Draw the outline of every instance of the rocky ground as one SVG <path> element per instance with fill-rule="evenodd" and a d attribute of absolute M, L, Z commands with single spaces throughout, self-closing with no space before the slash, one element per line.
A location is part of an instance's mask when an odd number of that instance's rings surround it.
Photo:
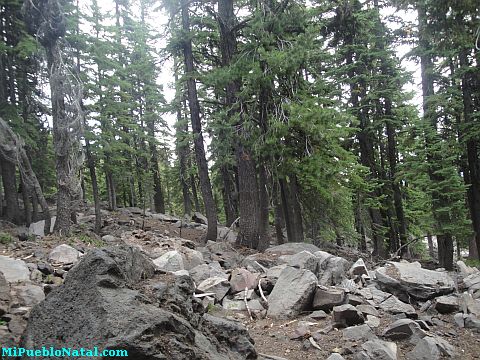
<path fill-rule="evenodd" d="M 134 359 L 306 359 L 480 359 L 480 272 L 459 261 L 456 272 L 426 269 L 418 262 L 386 262 L 374 264 L 356 250 L 331 247 L 320 249 L 313 245 L 292 243 L 271 247 L 263 254 L 234 247 L 235 233 L 226 228 L 219 228 L 219 241 L 203 244 L 201 240 L 205 232 L 205 220 L 199 213 L 191 223 L 166 215 L 146 213 L 145 218 L 139 208 L 128 208 L 114 213 L 104 212 L 103 238 L 92 234 L 94 215 L 88 212 L 79 217 L 74 236 L 67 238 L 43 236 L 41 223 L 31 227 L 30 232 L 3 224 L 1 231 L 13 235 L 0 243 L 0 338 L 2 345 L 40 347 L 47 344 L 58 346 L 96 346 L 113 349 L 127 349 Z"/>

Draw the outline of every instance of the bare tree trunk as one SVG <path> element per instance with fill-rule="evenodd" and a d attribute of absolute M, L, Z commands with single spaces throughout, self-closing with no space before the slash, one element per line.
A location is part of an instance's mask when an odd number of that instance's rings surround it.
<path fill-rule="evenodd" d="M 208 225 L 206 239 L 216 241 L 217 235 L 217 219 L 216 208 L 213 196 L 212 189 L 208 172 L 208 166 L 205 153 L 203 136 L 201 127 L 200 108 L 194 76 L 195 71 L 193 57 L 192 43 L 189 37 L 190 31 L 190 22 L 188 6 L 188 0 L 181 0 L 182 12 L 182 27 L 186 37 L 183 42 L 183 48 L 185 64 L 185 72 L 187 77 L 188 100 L 190 111 L 192 129 L 194 136 L 194 143 L 196 159 L 200 181 L 200 185 L 205 206 L 206 216 L 208 220 Z"/>
<path fill-rule="evenodd" d="M 3 187 L 5 195 L 5 199 L 6 207 L 5 215 L 6 219 L 16 224 L 20 224 L 21 220 L 20 210 L 17 195 L 16 170 L 15 164 L 10 162 L 6 159 L 2 159 L 0 156 L 2 175 Z"/>
<path fill-rule="evenodd" d="M 273 189 L 273 196 L 275 216 L 275 229 L 277 241 L 278 244 L 284 244 L 285 240 L 283 232 L 283 228 L 285 227 L 285 221 L 282 207 L 280 199 L 279 188 L 278 182 L 275 182 Z"/>

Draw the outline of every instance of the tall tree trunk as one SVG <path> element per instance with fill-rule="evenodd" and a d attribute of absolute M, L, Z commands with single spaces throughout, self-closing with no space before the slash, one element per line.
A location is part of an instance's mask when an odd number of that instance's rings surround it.
<path fill-rule="evenodd" d="M 196 159 L 200 181 L 200 185 L 205 206 L 206 216 L 208 221 L 208 225 L 206 239 L 216 241 L 217 235 L 217 219 L 216 208 L 213 196 L 212 189 L 208 172 L 208 166 L 204 146 L 204 141 L 201 128 L 200 109 L 194 75 L 195 71 L 191 38 L 189 37 L 190 31 L 190 22 L 188 4 L 189 0 L 181 0 L 182 26 L 185 36 L 183 43 L 183 48 L 185 64 L 185 71 L 187 78 L 188 101 L 190 110 L 192 129 L 194 136 L 194 143 Z"/>
<path fill-rule="evenodd" d="M 21 220 L 20 210 L 17 195 L 16 172 L 15 164 L 0 156 L 2 176 L 3 187 L 5 195 L 5 201 L 6 205 L 5 214 L 5 218 L 10 221 L 16 224 L 20 224 Z"/>
<path fill-rule="evenodd" d="M 274 212 L 275 214 L 275 233 L 276 231 L 277 244 L 284 244 L 285 240 L 283 232 L 285 225 L 284 213 L 280 199 L 280 194 L 278 181 L 274 184 L 273 189 Z"/>
<path fill-rule="evenodd" d="M 466 141 L 466 147 L 468 166 L 468 173 L 469 187 L 467 191 L 467 195 L 474 234 L 475 241 L 477 249 L 480 249 L 480 163 L 479 154 L 480 148 L 478 138 L 469 135 Z M 471 79 L 470 72 L 465 70 L 469 66 L 466 49 L 461 49 L 459 56 L 460 61 L 460 65 L 463 69 L 462 82 L 462 92 L 464 119 L 467 126 L 473 123 L 474 107 L 472 101 L 472 95 L 475 91 L 472 87 L 473 79 Z"/>
<path fill-rule="evenodd" d="M 426 9 L 424 5 L 419 5 L 417 8 L 419 29 L 419 45 L 422 51 L 420 58 L 421 66 L 422 89 L 424 118 L 426 123 L 427 130 L 425 136 L 425 140 L 427 151 L 427 159 L 429 163 L 429 175 L 430 179 L 434 185 L 446 181 L 438 171 L 438 166 L 439 158 L 444 154 L 437 154 L 430 149 L 437 139 L 437 118 L 434 107 L 430 100 L 434 93 L 434 82 L 433 78 L 434 70 L 431 57 L 428 53 L 428 49 L 430 49 L 429 40 L 426 29 L 428 25 Z M 442 194 L 441 191 L 436 190 L 432 192 L 432 203 L 433 213 L 439 233 L 437 233 L 438 254 L 440 266 L 448 270 L 453 270 L 453 236 L 448 231 L 442 230 L 442 227 L 450 222 L 449 215 L 442 210 L 448 205 L 448 194 Z"/>

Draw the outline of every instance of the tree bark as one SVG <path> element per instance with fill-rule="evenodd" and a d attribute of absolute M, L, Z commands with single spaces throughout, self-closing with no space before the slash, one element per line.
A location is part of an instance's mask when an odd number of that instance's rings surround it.
<path fill-rule="evenodd" d="M 200 107 L 198 99 L 197 90 L 194 76 L 195 70 L 193 57 L 192 42 L 189 36 L 190 32 L 190 22 L 188 4 L 189 0 L 181 0 L 182 27 L 186 37 L 183 42 L 183 47 L 185 66 L 185 71 L 187 78 L 187 82 L 188 100 L 193 133 L 194 135 L 194 143 L 196 159 L 200 181 L 200 185 L 205 206 L 206 216 L 208 221 L 208 225 L 206 239 L 216 241 L 217 235 L 217 219 L 216 208 L 213 196 L 212 189 L 208 172 L 208 166 L 205 153 L 204 142 L 201 125 L 200 112 Z"/>
<path fill-rule="evenodd" d="M 2 175 L 3 188 L 4 190 L 6 207 L 5 212 L 5 217 L 7 220 L 16 224 L 20 224 L 21 220 L 20 210 L 17 196 L 16 173 L 16 169 L 15 164 L 0 156 Z"/>

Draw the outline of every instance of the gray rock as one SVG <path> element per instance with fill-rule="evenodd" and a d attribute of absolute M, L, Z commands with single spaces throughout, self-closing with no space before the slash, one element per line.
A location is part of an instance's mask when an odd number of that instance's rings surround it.
<path fill-rule="evenodd" d="M 480 273 L 478 272 L 471 274 L 464 278 L 463 281 L 464 284 L 466 288 L 470 288 L 480 285 Z"/>
<path fill-rule="evenodd" d="M 311 253 L 314 253 L 320 250 L 319 248 L 312 244 L 306 243 L 287 243 L 271 247 L 264 251 L 268 254 L 287 255 L 291 255 L 296 254 L 303 251 L 307 251 Z"/>
<path fill-rule="evenodd" d="M 192 220 L 197 223 L 205 225 L 209 224 L 208 223 L 208 221 L 206 217 L 202 214 L 198 212 L 195 212 L 192 217 Z"/>
<path fill-rule="evenodd" d="M 362 345 L 362 349 L 359 353 L 355 354 L 354 359 L 359 360 L 397 360 L 397 345 L 392 342 L 388 342 L 376 339 L 368 341 Z"/>
<path fill-rule="evenodd" d="M 464 321 L 465 315 L 462 313 L 458 313 L 454 315 L 454 320 L 457 326 L 461 328 L 464 328 L 465 326 L 465 319 Z"/>
<path fill-rule="evenodd" d="M 450 313 L 457 311 L 458 311 L 458 307 L 459 301 L 457 296 L 453 295 L 449 295 L 447 296 L 441 296 L 435 299 L 435 308 L 438 312 L 443 314 Z"/>
<path fill-rule="evenodd" d="M 390 326 L 385 329 L 382 336 L 387 339 L 392 340 L 398 340 L 409 339 L 414 336 L 417 339 L 425 337 L 426 335 L 421 329 L 419 324 L 413 320 L 409 319 L 400 319 L 391 324 Z"/>
<path fill-rule="evenodd" d="M 415 310 L 413 306 L 405 303 L 401 301 L 393 295 L 390 295 L 387 299 L 383 301 L 378 304 L 379 308 L 387 312 L 394 314 L 404 314 L 409 317 L 416 317 L 417 315 Z"/>
<path fill-rule="evenodd" d="M 189 247 L 181 246 L 180 251 L 182 256 L 184 268 L 186 270 L 190 270 L 197 266 L 201 265 L 205 263 L 204 260 L 202 253 L 196 250 L 188 248 Z"/>
<path fill-rule="evenodd" d="M 409 360 L 438 360 L 446 358 L 450 358 L 454 357 L 455 353 L 455 348 L 446 341 L 436 336 L 427 336 L 420 340 L 412 351 L 406 354 L 406 358 Z"/>
<path fill-rule="evenodd" d="M 328 317 L 328 314 L 324 313 L 326 312 L 322 310 L 319 310 L 312 312 L 309 317 L 316 320 L 324 319 Z"/>
<path fill-rule="evenodd" d="M 278 278 L 283 270 L 289 266 L 286 264 L 282 264 L 280 265 L 274 266 L 266 270 L 266 276 L 271 279 L 278 279 Z"/>
<path fill-rule="evenodd" d="M 5 279 L 8 283 L 14 283 L 22 281 L 29 281 L 30 272 L 25 262 L 21 260 L 17 260 L 6 256 L 0 255 L 0 271 L 3 275 Z"/>
<path fill-rule="evenodd" d="M 314 297 L 313 302 L 313 309 L 318 310 L 331 311 L 334 306 L 338 306 L 346 303 L 346 295 L 344 289 L 331 288 L 327 288 L 317 287 Z"/>
<path fill-rule="evenodd" d="M 61 244 L 53 249 L 50 253 L 48 257 L 49 261 L 56 264 L 72 264 L 76 263 L 83 254 L 71 246 L 65 244 Z"/>
<path fill-rule="evenodd" d="M 114 243 L 118 240 L 117 239 L 115 236 L 108 234 L 103 236 L 102 235 L 102 239 L 105 243 L 110 244 Z"/>
<path fill-rule="evenodd" d="M 351 267 L 349 271 L 350 276 L 354 276 L 369 275 L 368 270 L 366 267 L 364 260 L 361 258 L 359 258 Z"/>
<path fill-rule="evenodd" d="M 388 262 L 385 266 L 377 269 L 376 274 L 377 280 L 381 286 L 383 288 L 397 296 L 404 301 L 408 301 L 410 296 L 417 300 L 424 301 L 442 295 L 452 293 L 455 289 L 455 285 L 452 279 L 446 272 L 442 272 L 422 269 L 420 263 L 402 263 Z"/>
<path fill-rule="evenodd" d="M 469 294 L 467 293 L 463 293 L 460 301 L 462 305 L 469 313 L 471 313 L 477 317 L 480 317 L 480 300 L 473 299 L 473 297 Z"/>
<path fill-rule="evenodd" d="M 89 348 L 98 347 L 104 349 L 127 349 L 130 357 L 136 359 L 160 359 L 183 360 L 199 358 L 215 360 L 257 358 L 253 342 L 243 325 L 203 313 L 203 307 L 192 297 L 193 283 L 189 277 L 165 278 L 165 276 L 155 276 L 153 262 L 134 248 L 123 246 L 112 248 L 92 250 L 73 268 L 69 271 L 63 286 L 55 288 L 45 300 L 32 309 L 21 345 L 27 348 L 41 348 L 45 343 L 58 349 L 75 343 L 77 347 Z M 159 286 L 152 286 L 156 281 Z M 88 358 L 78 357 L 83 360 Z"/>
<path fill-rule="evenodd" d="M 367 321 L 365 323 L 372 328 L 376 328 L 380 326 L 380 320 L 378 317 L 371 315 L 366 315 L 366 317 Z"/>
<path fill-rule="evenodd" d="M 372 315 L 378 317 L 379 315 L 378 310 L 374 307 L 371 305 L 366 305 L 362 304 L 356 306 L 357 310 L 358 310 L 363 313 L 361 314 L 368 315 Z"/>
<path fill-rule="evenodd" d="M 336 353 L 332 353 L 327 359 L 328 360 L 344 360 L 344 356 L 343 358 L 340 354 Z"/>
<path fill-rule="evenodd" d="M 464 315 L 464 326 L 465 328 L 474 329 L 478 331 L 480 331 L 480 321 L 478 318 L 471 314 L 467 315 Z"/>
<path fill-rule="evenodd" d="M 22 285 L 16 285 L 12 287 L 12 294 L 18 301 L 21 306 L 33 306 L 39 303 L 45 299 L 45 295 L 42 287 L 32 284 L 26 284 Z"/>
<path fill-rule="evenodd" d="M 150 216 L 153 218 L 153 219 L 165 222 L 175 223 L 181 220 L 178 218 L 167 214 L 155 213 Z"/>
<path fill-rule="evenodd" d="M 173 272 L 186 269 L 185 268 L 182 255 L 178 251 L 174 250 L 173 251 L 169 251 L 152 261 L 157 268 L 165 271 L 169 271 Z"/>
<path fill-rule="evenodd" d="M 28 231 L 28 234 L 31 235 L 43 237 L 45 236 L 44 228 L 45 226 L 45 220 L 43 220 L 30 224 Z M 54 226 L 56 221 L 56 217 L 54 215 L 51 219 L 50 232 L 53 232 Z"/>
<path fill-rule="evenodd" d="M 248 301 L 248 305 L 251 311 L 256 312 L 265 310 L 265 309 L 259 299 L 255 299 Z"/>
<path fill-rule="evenodd" d="M 370 340 L 375 339 L 377 338 L 370 327 L 366 323 L 361 325 L 348 327 L 344 329 L 343 330 L 343 339 L 349 341 L 357 341 L 362 340 L 366 341 Z"/>
<path fill-rule="evenodd" d="M 10 302 L 11 298 L 10 297 L 10 289 L 9 285 L 4 276 L 0 271 L 0 316 L 2 316 L 6 313 L 8 312 Z"/>
<path fill-rule="evenodd" d="M 218 226 L 217 231 L 217 240 L 229 242 L 227 243 L 235 243 L 238 235 L 238 233 L 234 231 L 227 227 Z"/>
<path fill-rule="evenodd" d="M 37 265 L 37 269 L 42 273 L 45 275 L 49 275 L 54 273 L 54 269 L 50 264 L 46 263 L 38 263 Z"/>
<path fill-rule="evenodd" d="M 225 278 L 221 277 L 212 277 L 203 281 L 198 285 L 197 289 L 204 293 L 214 293 L 216 298 L 219 302 L 223 299 L 230 289 L 230 283 Z"/>
<path fill-rule="evenodd" d="M 319 268 L 317 276 L 319 280 L 319 284 L 324 286 L 339 285 L 345 280 L 347 276 L 347 272 L 349 268 L 349 262 L 345 259 L 340 257 L 334 256 L 328 253 L 322 251 L 318 251 L 313 254 L 319 258 Z"/>
<path fill-rule="evenodd" d="M 292 317 L 298 315 L 301 311 L 306 310 L 311 306 L 315 289 L 317 285 L 317 279 L 313 273 L 308 270 L 287 267 L 281 273 L 268 299 L 269 303 L 268 315 L 274 317 L 283 318 Z"/>
<path fill-rule="evenodd" d="M 479 272 L 480 271 L 476 268 L 472 267 L 466 265 L 463 261 L 460 260 L 456 262 L 461 274 L 465 277 Z"/>
<path fill-rule="evenodd" d="M 334 322 L 338 325 L 347 327 L 364 323 L 364 318 L 361 312 L 357 311 L 355 307 L 349 304 L 344 304 L 346 305 L 337 306 L 333 308 L 333 318 Z"/>
<path fill-rule="evenodd" d="M 221 267 L 212 266 L 211 264 L 203 264 L 195 267 L 190 270 L 190 275 L 194 281 L 198 285 L 203 281 L 209 278 L 214 277 L 221 277 L 227 280 L 229 276 L 221 270 Z"/>
<path fill-rule="evenodd" d="M 230 280 L 231 292 L 234 293 L 240 292 L 245 290 L 245 288 L 250 289 L 255 289 L 258 284 L 258 274 L 254 274 L 245 269 L 239 268 L 233 270 L 231 276 Z"/>
<path fill-rule="evenodd" d="M 283 256 L 289 266 L 295 267 L 308 270 L 315 274 L 317 273 L 319 264 L 319 259 L 309 251 L 304 250 L 300 252 L 293 255 L 289 255 Z"/>
<path fill-rule="evenodd" d="M 246 311 L 246 306 L 244 301 L 240 300 L 232 300 L 225 297 L 222 302 L 222 306 L 225 310 L 236 311 Z"/>

